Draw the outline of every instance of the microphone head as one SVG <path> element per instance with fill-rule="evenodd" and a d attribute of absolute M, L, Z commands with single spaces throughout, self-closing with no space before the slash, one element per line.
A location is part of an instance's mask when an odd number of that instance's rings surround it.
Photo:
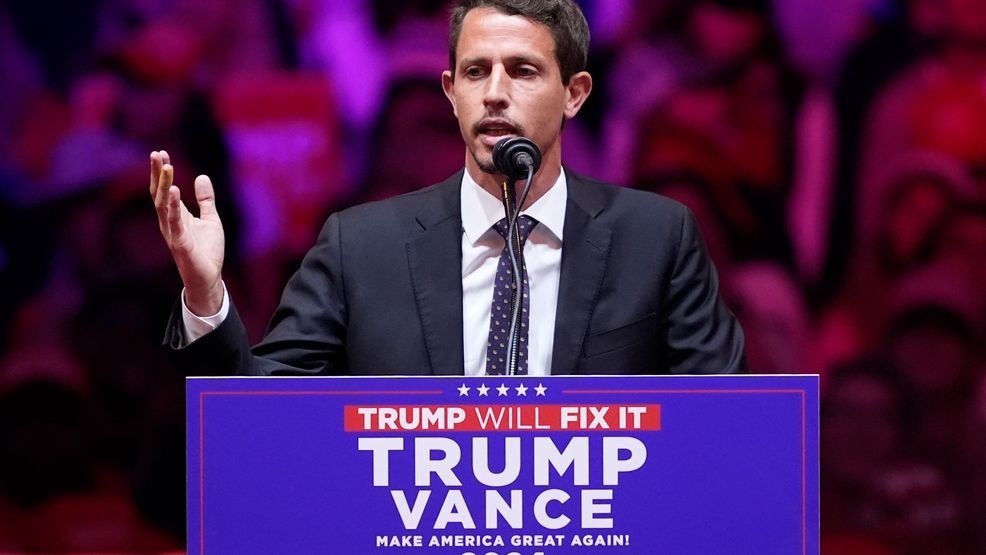
<path fill-rule="evenodd" d="M 498 172 L 513 180 L 525 178 L 528 170 L 528 166 L 532 167 L 532 173 L 536 173 L 540 167 L 541 159 L 541 153 L 536 144 L 528 138 L 517 136 L 503 139 L 497 142 L 493 148 L 492 154 L 494 166 Z"/>

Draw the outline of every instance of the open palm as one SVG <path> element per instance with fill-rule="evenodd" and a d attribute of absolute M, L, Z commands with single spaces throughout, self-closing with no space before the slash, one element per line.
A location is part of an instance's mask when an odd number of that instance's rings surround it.
<path fill-rule="evenodd" d="M 199 216 L 194 216 L 181 200 L 179 187 L 173 185 L 174 173 L 168 153 L 164 151 L 151 152 L 150 194 L 154 202 L 158 217 L 160 230 L 173 257 L 185 288 L 185 303 L 193 313 L 204 316 L 219 312 L 224 292 L 221 275 L 224 258 L 225 241 L 223 227 L 215 206 L 214 190 L 210 179 L 203 175 L 195 179 L 194 187 Z"/>

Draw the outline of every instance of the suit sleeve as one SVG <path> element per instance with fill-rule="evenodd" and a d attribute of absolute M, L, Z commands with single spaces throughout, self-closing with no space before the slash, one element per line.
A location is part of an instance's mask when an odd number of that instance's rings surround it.
<path fill-rule="evenodd" d="M 721 300 L 717 273 L 708 255 L 693 215 L 686 207 L 681 212 L 680 235 L 667 299 L 664 323 L 669 351 L 668 364 L 670 373 L 716 374 L 745 372 L 744 335 L 739 323 Z"/>
<path fill-rule="evenodd" d="M 251 350 L 244 326 L 231 299 L 230 314 L 214 331 L 184 347 L 184 332 L 179 305 L 172 313 L 164 339 L 164 344 L 170 347 L 179 366 L 188 375 L 293 375 L 340 374 L 346 371 L 345 353 L 346 325 L 345 292 L 343 281 L 341 227 L 338 215 L 332 215 L 326 222 L 315 245 L 305 256 L 299 269 L 288 282 L 263 340 Z"/>

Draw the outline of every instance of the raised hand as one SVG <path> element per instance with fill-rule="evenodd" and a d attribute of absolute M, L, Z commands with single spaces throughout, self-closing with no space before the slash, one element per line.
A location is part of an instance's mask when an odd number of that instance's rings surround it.
<path fill-rule="evenodd" d="M 179 187 L 173 184 L 174 174 L 168 153 L 162 150 L 150 153 L 151 170 L 149 191 L 157 212 L 160 230 L 173 257 L 185 288 L 185 303 L 194 314 L 205 316 L 217 313 L 221 308 L 224 291 L 221 275 L 224 257 L 224 231 L 216 209 L 213 185 L 208 176 L 200 175 L 195 179 L 194 187 L 199 216 L 193 216 L 181 200 Z"/>

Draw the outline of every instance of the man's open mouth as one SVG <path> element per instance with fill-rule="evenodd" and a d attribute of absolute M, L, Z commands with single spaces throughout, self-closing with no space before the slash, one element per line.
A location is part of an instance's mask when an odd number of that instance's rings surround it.
<path fill-rule="evenodd" d="M 488 119 L 480 122 L 477 126 L 477 134 L 481 137 L 482 141 L 492 147 L 500 139 L 507 137 L 520 135 L 519 128 L 506 120 L 494 119 Z"/>

